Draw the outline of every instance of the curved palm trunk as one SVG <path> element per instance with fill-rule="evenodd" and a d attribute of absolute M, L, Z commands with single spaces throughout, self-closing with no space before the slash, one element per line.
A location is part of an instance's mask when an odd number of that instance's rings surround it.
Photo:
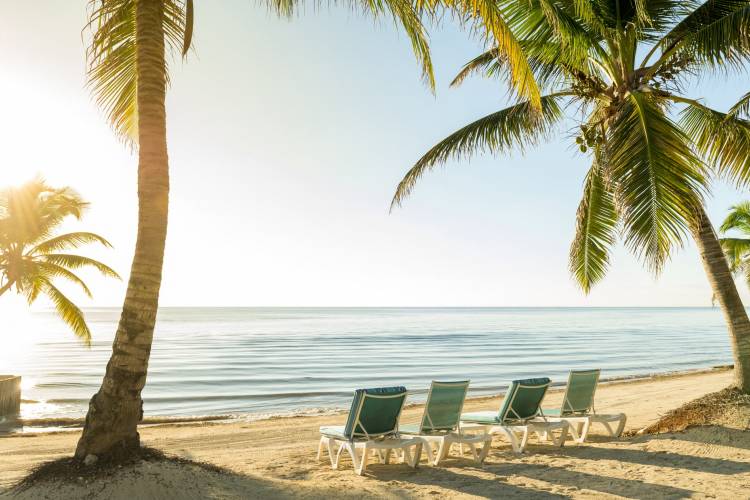
<path fill-rule="evenodd" d="M 692 229 L 708 279 L 711 285 L 715 297 L 720 303 L 729 331 L 733 350 L 735 383 L 740 390 L 745 393 L 750 393 L 750 322 L 745 308 L 740 298 L 723 251 L 715 232 L 707 215 L 701 206 L 698 210 L 696 224 Z"/>
<path fill-rule="evenodd" d="M 166 137 L 165 97 L 166 91 L 166 74 L 162 0 L 139 0 L 136 8 L 137 90 L 139 140 L 138 194 L 139 200 L 138 235 L 127 291 L 111 356 L 100 390 L 91 399 L 83 433 L 77 445 L 75 456 L 82 459 L 91 454 L 98 455 L 133 450 L 140 446 L 137 426 L 143 415 L 141 393 L 145 383 L 157 311 L 167 226 L 169 179 Z"/>

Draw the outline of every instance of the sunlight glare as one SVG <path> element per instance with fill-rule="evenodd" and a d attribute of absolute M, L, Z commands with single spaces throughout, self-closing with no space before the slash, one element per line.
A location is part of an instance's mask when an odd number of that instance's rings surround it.
<path fill-rule="evenodd" d="M 28 306 L 23 298 L 6 293 L 0 300 L 0 314 L 4 327 L 4 345 L 0 352 L 0 372 L 6 373 L 16 373 L 19 365 L 25 356 L 29 355 L 33 347 L 35 339 L 33 334 L 31 313 Z"/>

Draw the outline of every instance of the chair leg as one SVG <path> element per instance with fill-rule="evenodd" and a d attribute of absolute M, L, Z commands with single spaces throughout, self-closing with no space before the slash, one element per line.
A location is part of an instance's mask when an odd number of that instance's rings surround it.
<path fill-rule="evenodd" d="M 617 428 L 616 432 L 617 433 L 613 436 L 619 438 L 624 430 L 626 424 L 627 418 L 625 414 L 621 412 L 620 417 L 619 424 Z"/>
<path fill-rule="evenodd" d="M 423 448 L 424 452 L 427 457 L 427 460 L 430 465 L 435 465 L 439 457 L 440 449 L 442 448 L 433 449 L 432 443 L 428 440 L 425 439 L 423 442 Z"/>
<path fill-rule="evenodd" d="M 524 427 L 521 440 L 520 443 L 520 453 L 524 453 L 527 444 L 530 432 L 528 427 Z"/>
<path fill-rule="evenodd" d="M 438 448 L 435 455 L 434 460 L 431 460 L 431 465 L 436 466 L 440 463 L 440 461 L 446 457 L 454 441 L 449 440 L 447 436 L 444 436 L 441 440 Z M 426 443 L 427 446 L 430 446 L 429 443 Z"/>
<path fill-rule="evenodd" d="M 413 468 L 417 468 L 418 466 L 422 451 L 423 446 L 422 442 L 417 442 L 415 445 L 414 454 L 413 458 L 410 464 L 409 465 Z"/>
<path fill-rule="evenodd" d="M 580 443 L 584 443 L 590 428 L 591 420 L 587 419 L 576 426 L 570 426 L 571 433 L 573 436 L 575 442 Z M 577 433 L 573 431 L 577 426 Z"/>
<path fill-rule="evenodd" d="M 319 444 L 317 454 L 317 460 L 320 461 L 322 453 L 323 448 L 326 443 L 327 439 L 323 436 L 322 435 Z"/>
<path fill-rule="evenodd" d="M 336 469 L 337 467 L 338 460 L 337 456 L 334 452 L 334 441 L 327 437 L 326 441 L 326 445 L 330 461 L 333 468 Z M 339 447 L 339 453 L 341 450 Z"/>
<path fill-rule="evenodd" d="M 524 431 L 524 437 L 523 442 L 519 442 L 519 439 L 515 432 L 511 429 L 503 426 L 496 428 L 500 431 L 507 437 L 510 442 L 513 452 L 518 453 L 522 453 L 525 446 L 525 442 L 527 437 L 527 431 Z"/>
<path fill-rule="evenodd" d="M 350 443 L 347 443 L 352 458 L 355 471 L 358 475 L 362 475 L 366 468 L 369 456 L 368 450 L 367 443 L 364 444 L 361 459 L 358 458 L 356 451 L 356 446 Z"/>
<path fill-rule="evenodd" d="M 345 448 L 352 456 L 352 460 L 356 463 L 355 458 L 351 449 L 349 449 L 348 443 L 340 443 L 338 451 L 335 455 L 331 454 L 331 460 L 332 468 L 336 470 L 339 466 L 340 460 L 341 455 Z M 330 441 L 329 443 L 329 451 L 331 448 Z"/>
<path fill-rule="evenodd" d="M 480 465 L 484 462 L 488 454 L 491 447 L 491 440 L 485 440 L 478 458 L 477 461 Z"/>

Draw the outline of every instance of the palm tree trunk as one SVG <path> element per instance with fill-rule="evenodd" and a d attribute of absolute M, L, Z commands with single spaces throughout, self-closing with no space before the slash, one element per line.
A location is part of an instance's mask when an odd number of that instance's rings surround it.
<path fill-rule="evenodd" d="M 78 443 L 75 455 L 81 460 L 88 455 L 114 454 L 136 450 L 140 444 L 137 426 L 143 415 L 141 392 L 145 384 L 157 311 L 168 218 L 169 175 L 166 136 L 166 115 L 165 110 L 166 74 L 162 0 L 139 0 L 136 5 L 137 93 L 139 141 L 138 189 L 139 205 L 137 242 L 126 295 L 111 355 L 100 390 L 91 398 L 82 436 Z"/>
<path fill-rule="evenodd" d="M 729 330 L 733 351 L 735 384 L 743 393 L 750 393 L 750 322 L 745 308 L 740 298 L 723 251 L 716 234 L 704 209 L 700 207 L 697 213 L 695 224 L 692 229 L 706 273 L 716 299 L 721 306 Z"/>

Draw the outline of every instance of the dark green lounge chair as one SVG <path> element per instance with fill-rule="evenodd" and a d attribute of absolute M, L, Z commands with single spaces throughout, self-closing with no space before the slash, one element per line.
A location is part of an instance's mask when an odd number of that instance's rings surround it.
<path fill-rule="evenodd" d="M 408 391 L 403 387 L 388 387 L 386 388 L 362 389 L 356 390 L 345 426 L 325 426 L 320 428 L 321 437 L 318 450 L 318 459 L 320 460 L 323 448 L 327 448 L 332 467 L 337 470 L 342 451 L 346 449 L 351 456 L 356 473 L 361 475 L 365 470 L 371 452 L 375 452 L 382 463 L 388 463 L 392 449 L 403 449 L 403 461 L 416 468 L 421 453 L 422 441 L 415 438 L 402 438 L 398 431 L 398 422 Z M 415 446 L 413 458 L 408 449 Z M 334 456 L 334 444 L 340 445 Z"/>
<path fill-rule="evenodd" d="M 475 429 L 480 429 L 490 435 L 498 433 L 507 437 L 510 442 L 514 452 L 520 453 L 524 451 L 531 432 L 537 433 L 541 438 L 550 439 L 556 446 L 563 446 L 567 436 L 568 424 L 564 421 L 550 421 L 544 418 L 541 408 L 541 403 L 550 385 L 550 379 L 545 377 L 519 380 L 513 381 L 508 389 L 498 412 L 490 411 L 467 413 L 461 415 L 461 428 L 462 432 Z M 559 431 L 559 436 L 555 436 L 553 431 Z"/>

